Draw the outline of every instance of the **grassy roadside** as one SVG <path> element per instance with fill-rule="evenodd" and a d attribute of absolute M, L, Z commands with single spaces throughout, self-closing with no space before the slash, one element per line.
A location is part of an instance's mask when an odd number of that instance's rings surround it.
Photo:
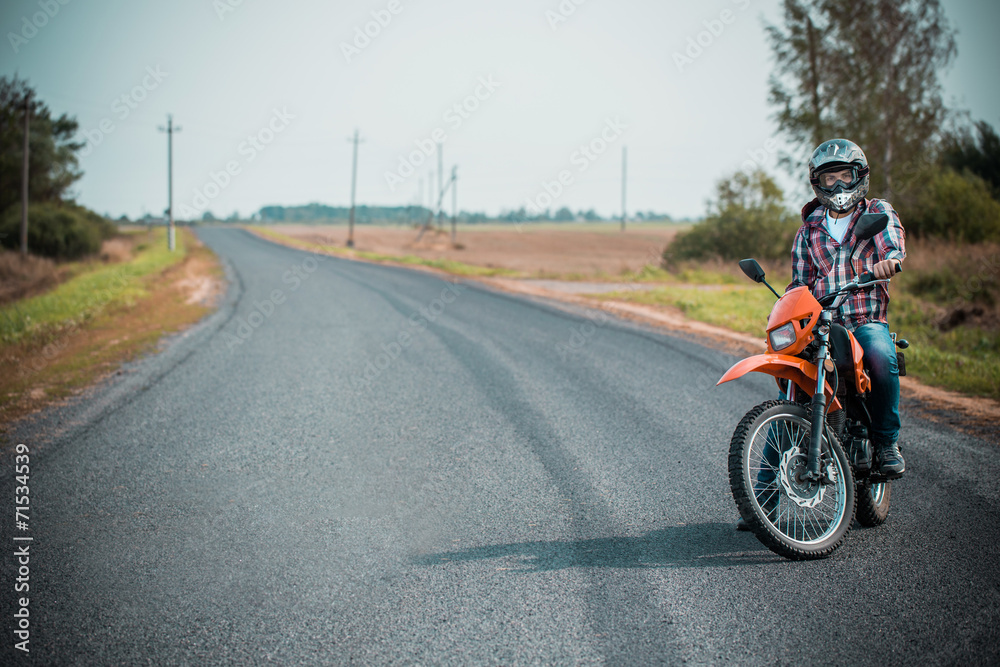
<path fill-rule="evenodd" d="M 776 299 L 766 288 L 749 282 L 735 266 L 717 261 L 681 264 L 672 272 L 650 265 L 641 270 L 617 275 L 540 273 L 530 275 L 509 270 L 475 266 L 459 262 L 381 255 L 330 245 L 317 245 L 264 227 L 249 227 L 254 233 L 282 244 L 307 250 L 374 261 L 432 267 L 458 276 L 479 277 L 491 276 L 616 283 L 643 283 L 657 286 L 647 290 L 622 290 L 591 295 L 595 299 L 626 301 L 650 306 L 676 308 L 692 319 L 763 338 L 765 321 Z M 894 281 L 889 325 L 912 344 L 906 353 L 907 374 L 925 384 L 969 395 L 1000 400 L 1000 332 L 994 324 L 967 323 L 945 331 L 939 325 L 943 307 L 929 296 L 926 288 L 921 291 L 915 283 L 955 272 L 954 267 L 969 260 L 967 247 L 913 244 L 914 250 L 907 262 L 910 269 Z M 779 291 L 791 280 L 786 267 L 768 267 L 769 282 Z M 989 255 L 994 248 L 980 248 L 980 254 Z"/>
<path fill-rule="evenodd" d="M 164 230 L 151 231 L 138 240 L 134 258 L 117 264 L 96 263 L 77 269 L 75 276 L 46 293 L 0 307 L 0 424 L 5 424 L 78 391 L 128 360 L 149 351 L 165 333 L 176 331 L 203 317 L 211 307 L 191 299 L 193 287 L 221 279 L 221 269 L 210 251 L 199 243 L 190 230 L 182 229 L 178 235 L 178 252 L 167 252 Z"/>
<path fill-rule="evenodd" d="M 458 276 L 481 277 L 499 276 L 512 277 L 522 277 L 521 273 L 510 269 L 491 267 L 483 267 L 450 260 L 425 259 L 412 255 L 396 256 L 352 249 L 334 245 L 327 245 L 312 243 L 260 226 L 247 226 L 248 230 L 262 237 L 284 245 L 311 251 L 350 258 L 356 258 L 374 262 L 391 263 L 414 266 L 423 266 L 438 269 Z"/>
<path fill-rule="evenodd" d="M 144 286 L 137 279 L 183 259 L 186 249 L 183 240 L 179 245 L 179 252 L 171 253 L 166 249 L 164 240 L 151 233 L 137 244 L 138 255 L 131 262 L 112 264 L 95 263 L 91 264 L 79 263 L 71 269 L 73 277 L 47 293 L 0 307 L 0 344 L 7 345 L 23 341 L 28 342 L 47 338 L 65 328 L 84 324 L 106 307 L 121 304 L 130 304 L 145 293 Z"/>
<path fill-rule="evenodd" d="M 893 330 L 912 344 L 905 354 L 908 375 L 925 384 L 967 394 L 1000 400 L 1000 336 L 997 331 L 977 326 L 960 326 L 944 332 L 934 324 L 938 307 L 907 293 L 894 290 L 890 310 L 890 324 Z M 656 306 L 676 307 L 690 318 L 763 338 L 764 326 L 776 298 L 764 287 L 751 284 L 749 286 L 723 285 L 713 289 L 697 286 L 667 286 L 647 291 L 622 291 L 593 296 L 602 300 L 617 300 Z M 773 283 L 778 291 L 787 281 L 777 280 Z"/>

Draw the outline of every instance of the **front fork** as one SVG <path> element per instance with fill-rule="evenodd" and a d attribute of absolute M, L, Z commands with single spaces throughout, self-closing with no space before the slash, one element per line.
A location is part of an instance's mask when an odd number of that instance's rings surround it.
<path fill-rule="evenodd" d="M 826 362 L 830 358 L 829 343 L 829 337 L 832 321 L 832 315 L 829 311 L 823 310 L 820 316 L 819 322 L 816 328 L 818 345 L 816 389 L 811 402 L 812 412 L 811 435 L 807 461 L 806 480 L 814 482 L 821 482 L 824 477 L 821 467 L 822 459 L 821 446 L 823 433 L 826 423 L 826 411 L 827 403 L 825 394 L 826 374 Z"/>

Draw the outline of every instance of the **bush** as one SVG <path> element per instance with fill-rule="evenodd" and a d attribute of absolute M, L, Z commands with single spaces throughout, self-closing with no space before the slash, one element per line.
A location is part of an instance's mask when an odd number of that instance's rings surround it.
<path fill-rule="evenodd" d="M 933 173 L 926 184 L 910 199 L 900 204 L 900 216 L 907 233 L 919 237 L 936 237 L 958 242 L 975 243 L 1000 240 L 1000 203 L 993 198 L 988 184 L 981 178 L 967 171 L 959 173 L 949 168 L 943 168 Z"/>
<path fill-rule="evenodd" d="M 948 317 L 959 311 L 981 311 L 985 319 L 1000 325 L 1000 243 L 961 244 L 935 239 L 913 239 L 907 241 L 906 271 L 893 278 L 893 283 L 905 292 L 943 309 L 943 316 Z"/>
<path fill-rule="evenodd" d="M 763 171 L 749 173 L 739 172 L 729 179 L 721 181 L 717 187 L 718 201 L 709 203 L 709 213 L 703 221 L 688 231 L 678 235 L 663 253 L 664 264 L 671 268 L 678 260 L 719 258 L 730 261 L 751 257 L 763 260 L 788 258 L 793 237 L 800 223 L 799 219 L 784 208 L 782 191 Z"/>
<path fill-rule="evenodd" d="M 970 129 L 966 128 L 958 132 L 949 134 L 944 137 L 942 158 L 947 165 L 960 172 L 967 170 L 984 179 L 990 186 L 994 196 L 1000 197 L 1000 137 L 992 127 L 984 121 L 979 121 L 974 125 L 978 138 L 974 136 Z"/>
<path fill-rule="evenodd" d="M 38 203 L 29 205 L 28 248 L 32 254 L 63 260 L 71 260 L 98 253 L 103 240 L 115 235 L 117 229 L 110 221 L 83 207 L 67 204 Z M 0 244 L 13 250 L 20 249 L 21 206 L 11 206 L 0 221 Z"/>

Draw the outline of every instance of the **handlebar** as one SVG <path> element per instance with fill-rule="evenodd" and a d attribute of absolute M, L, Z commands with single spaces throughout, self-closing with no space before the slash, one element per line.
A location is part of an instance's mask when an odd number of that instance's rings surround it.
<path fill-rule="evenodd" d="M 873 281 L 875 278 L 872 272 L 868 271 L 858 277 L 857 282 L 858 285 L 864 285 Z M 895 272 L 898 273 L 902 272 L 902 266 L 900 262 L 896 260 L 895 265 Z"/>
<path fill-rule="evenodd" d="M 829 293 L 818 300 L 820 304 L 823 308 L 828 308 L 837 304 L 839 299 L 848 292 L 852 292 L 869 285 L 889 282 L 889 279 L 876 279 L 871 271 L 864 273 L 851 282 L 834 292 Z M 895 269 L 897 273 L 902 271 L 901 263 L 897 261 L 895 264 Z"/>

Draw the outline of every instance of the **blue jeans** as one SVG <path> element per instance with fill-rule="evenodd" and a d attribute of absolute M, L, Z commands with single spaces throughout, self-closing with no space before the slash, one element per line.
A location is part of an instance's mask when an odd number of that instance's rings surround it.
<path fill-rule="evenodd" d="M 896 443 L 900 427 L 899 406 L 899 384 L 898 367 L 895 346 L 891 338 L 888 325 L 881 322 L 872 322 L 856 328 L 853 333 L 864 351 L 865 364 L 872 383 L 872 388 L 866 405 L 873 420 L 870 435 L 874 447 Z"/>
<path fill-rule="evenodd" d="M 865 364 L 872 383 L 872 387 L 866 404 L 872 419 L 872 426 L 869 434 L 874 447 L 896 443 L 900 427 L 899 406 L 899 379 L 895 345 L 891 337 L 887 323 L 873 322 L 858 327 L 853 333 L 864 351 Z M 774 444 L 780 443 L 780 438 L 769 438 L 763 456 L 763 462 L 774 467 L 778 466 L 781 450 L 788 445 L 781 442 L 777 448 Z M 759 496 L 762 490 L 774 482 L 775 476 L 772 470 L 766 467 L 759 472 L 755 490 Z M 787 394 L 781 391 L 780 398 L 787 399 Z"/>

